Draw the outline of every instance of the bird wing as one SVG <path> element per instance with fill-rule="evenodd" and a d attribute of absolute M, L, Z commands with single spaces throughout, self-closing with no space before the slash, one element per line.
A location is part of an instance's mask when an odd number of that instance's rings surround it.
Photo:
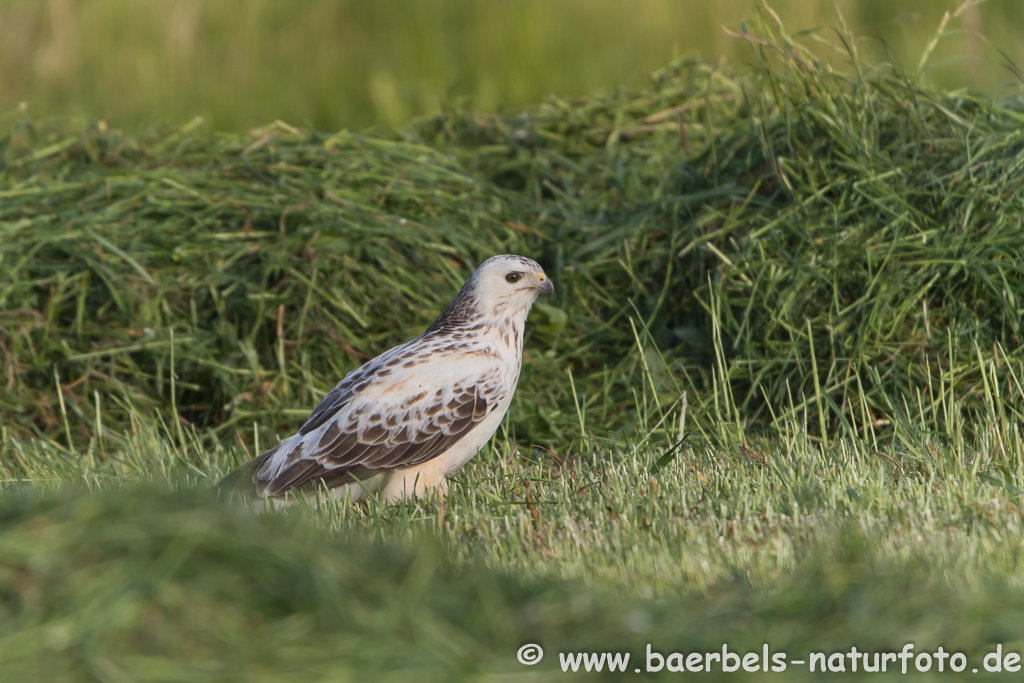
<path fill-rule="evenodd" d="M 478 350 L 460 353 L 456 350 L 435 351 L 395 348 L 348 375 L 319 403 L 298 433 L 263 455 L 254 464 L 252 480 L 259 492 L 274 496 L 317 481 L 333 487 L 372 475 L 376 471 L 418 465 L 443 453 L 468 434 L 481 420 L 503 403 L 511 388 L 507 364 L 496 354 Z"/>

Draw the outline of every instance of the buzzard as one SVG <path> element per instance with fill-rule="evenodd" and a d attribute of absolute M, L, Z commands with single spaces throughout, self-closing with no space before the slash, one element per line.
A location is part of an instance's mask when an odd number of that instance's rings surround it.
<path fill-rule="evenodd" d="M 378 492 L 386 501 L 424 495 L 430 490 L 447 493 L 446 477 L 467 463 L 491 438 L 508 409 L 520 376 L 525 321 L 538 293 L 554 293 L 553 285 L 537 262 L 518 255 L 499 255 L 486 260 L 471 276 L 448 307 L 421 336 L 385 352 L 346 375 L 319 403 L 298 432 L 229 474 L 218 487 L 239 490 L 285 503 L 290 492 L 328 490 L 338 496 L 359 500 L 370 492 Z"/>

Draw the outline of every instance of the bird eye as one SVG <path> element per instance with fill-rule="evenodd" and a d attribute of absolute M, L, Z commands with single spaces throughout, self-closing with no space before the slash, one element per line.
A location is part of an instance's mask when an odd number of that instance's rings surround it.
<path fill-rule="evenodd" d="M 513 284 L 519 281 L 522 277 L 522 273 L 516 272 L 511 272 L 506 275 L 505 278 L 506 281 Z"/>

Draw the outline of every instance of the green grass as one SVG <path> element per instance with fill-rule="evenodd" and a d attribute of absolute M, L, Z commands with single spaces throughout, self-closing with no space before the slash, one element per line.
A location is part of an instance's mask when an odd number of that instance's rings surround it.
<path fill-rule="evenodd" d="M 813 651 L 947 650 L 965 652 L 974 667 L 996 645 L 1023 650 L 1020 534 L 1024 499 L 1024 436 L 1021 432 L 1022 139 L 1020 101 L 948 94 L 897 70 L 854 62 L 835 69 L 816 61 L 777 25 L 767 24 L 751 42 L 759 68 L 740 71 L 684 60 L 665 67 L 641 90 L 544 103 L 512 117 L 456 108 L 393 132 L 322 134 L 275 123 L 245 136 L 166 128 L 133 137 L 99 126 L 67 130 L 12 116 L 0 165 L 0 668 L 20 680 L 545 680 L 556 677 L 559 651 L 646 651 L 759 650 L 764 642 L 796 659 Z M 308 506 L 266 515 L 214 500 L 208 487 L 227 471 L 296 427 L 322 393 L 349 368 L 424 329 L 480 259 L 505 250 L 537 257 L 555 281 L 558 294 L 532 313 L 524 372 L 510 418 L 489 447 L 453 479 L 448 502 Z M 528 641 L 544 645 L 545 662 L 528 670 L 514 655 Z M 789 668 L 788 678 L 812 678 L 805 667 Z"/>
<path fill-rule="evenodd" d="M 25 103 L 37 119 L 103 120 L 130 131 L 148 128 L 154 119 L 176 125 L 200 116 L 215 130 L 242 131 L 275 119 L 320 129 L 358 128 L 372 124 L 403 125 L 410 117 L 436 113 L 444 101 L 466 99 L 479 109 L 518 108 L 554 93 L 572 97 L 627 83 L 641 83 L 649 71 L 674 56 L 699 54 L 713 59 L 747 60 L 746 46 L 722 30 L 739 31 L 743 21 L 757 17 L 756 0 L 561 0 L 522 0 L 505 4 L 455 0 L 366 2 L 362 0 L 219 0 L 213 3 L 187 0 L 141 3 L 128 0 L 5 0 L 0 6 L 0 111 Z M 772 4 L 789 26 L 829 34 L 841 11 L 869 61 L 896 61 L 911 70 L 946 12 L 961 4 L 950 0 L 778 0 Z M 1024 64 L 1020 39 L 1024 15 L 1017 0 L 989 0 L 956 13 L 927 66 L 928 79 L 943 86 L 1002 90 L 1016 80 L 1003 66 L 1003 54 Z"/>
<path fill-rule="evenodd" d="M 940 432 L 909 419 L 896 440 L 882 447 L 848 433 L 822 449 L 797 422 L 772 441 L 753 439 L 712 446 L 699 438 L 652 474 L 668 443 L 609 453 L 570 447 L 555 457 L 519 451 L 505 438 L 456 476 L 447 503 L 300 506 L 284 514 L 254 515 L 247 505 L 216 503 L 208 487 L 241 453 L 194 440 L 174 445 L 173 435 L 141 424 L 122 452 L 95 467 L 45 443 L 19 444 L 4 459 L 27 465 L 23 478 L 61 485 L 14 484 L 0 501 L 1 664 L 21 680 L 483 680 L 556 675 L 559 652 L 622 650 L 642 658 L 649 642 L 658 652 L 759 651 L 764 642 L 795 660 L 809 652 L 897 651 L 910 641 L 918 651 L 964 652 L 974 667 L 999 642 L 1010 652 L 1024 648 L 1021 531 L 1024 496 L 1024 444 L 1018 424 L 1007 429 L 988 416 L 969 440 L 955 421 Z M 548 657 L 529 671 L 513 659 L 519 645 L 540 642 Z M 788 679 L 811 679 L 805 667 L 790 665 Z"/>
<path fill-rule="evenodd" d="M 839 72 L 803 53 L 754 43 L 762 70 L 733 72 L 684 60 L 655 73 L 648 88 L 571 101 L 551 100 L 512 118 L 460 109 L 413 123 L 399 134 L 317 133 L 274 124 L 248 135 L 208 135 L 188 127 L 131 138 L 99 126 L 62 132 L 16 117 L 3 152 L 0 260 L 0 351 L 0 414 L 9 435 L 57 435 L 80 447 L 125 431 L 127 405 L 238 439 L 260 427 L 262 444 L 296 426 L 337 377 L 384 349 L 418 334 L 444 306 L 477 263 L 496 252 L 526 253 L 543 263 L 557 283 L 557 295 L 535 310 L 514 430 L 541 444 L 563 444 L 578 432 L 570 370 L 582 411 L 603 428 L 595 437 L 620 443 L 647 419 L 627 407 L 632 390 L 651 390 L 662 409 L 689 389 L 701 420 L 712 379 L 727 376 L 737 402 L 716 406 L 708 422 L 762 427 L 810 402 L 819 435 L 840 425 L 884 422 L 901 395 L 920 404 L 926 420 L 939 420 L 937 396 L 950 387 L 964 406 L 978 406 L 988 390 L 1019 404 L 1024 235 L 1020 228 L 1023 118 L 1018 101 L 944 94 L 889 68 L 854 64 Z M 638 334 L 662 351 L 644 357 L 653 381 L 638 383 L 643 364 L 633 352 Z M 74 419 L 64 425 L 60 400 Z"/>

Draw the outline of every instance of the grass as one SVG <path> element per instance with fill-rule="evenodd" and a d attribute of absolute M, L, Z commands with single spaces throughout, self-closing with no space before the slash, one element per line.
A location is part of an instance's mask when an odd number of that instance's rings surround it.
<path fill-rule="evenodd" d="M 187 0 L 143 4 L 125 0 L 5 0 L 0 9 L 0 111 L 25 102 L 37 119 L 105 120 L 120 129 L 145 130 L 156 120 L 176 125 L 200 115 L 212 130 L 242 131 L 278 118 L 306 127 L 333 130 L 379 124 L 402 126 L 412 117 L 437 113 L 441 101 L 466 99 L 479 109 L 519 108 L 553 93 L 574 97 L 624 83 L 641 84 L 649 71 L 675 55 L 713 55 L 733 61 L 748 58 L 746 46 L 722 30 L 739 31 L 743 20 L 757 14 L 753 0 L 706 0 L 681 3 L 670 0 L 567 0 L 557 3 L 532 0 L 482 6 L 471 0 L 392 0 L 386 3 L 326 0 L 203 3 Z M 958 3 L 927 0 L 779 0 L 773 4 L 789 25 L 805 29 L 834 25 L 842 11 L 868 61 L 895 60 L 911 69 L 945 13 Z M 1020 63 L 1022 54 L 1018 41 L 1024 17 L 1016 0 L 990 0 L 970 5 L 951 20 L 927 67 L 928 79 L 945 87 L 968 83 L 973 90 L 1001 89 L 1015 80 L 1002 66 L 1001 50 Z"/>
<path fill-rule="evenodd" d="M 338 376 L 426 327 L 477 263 L 495 252 L 527 253 L 544 263 L 559 285 L 556 298 L 537 307 L 514 431 L 544 445 L 564 443 L 576 433 L 577 419 L 566 369 L 573 373 L 581 410 L 603 427 L 598 437 L 620 442 L 646 418 L 624 407 L 643 366 L 632 351 L 639 333 L 665 353 L 645 355 L 660 408 L 689 388 L 700 415 L 714 377 L 727 377 L 737 399 L 712 416 L 742 428 L 765 427 L 811 400 L 819 435 L 849 424 L 883 423 L 900 397 L 928 393 L 921 407 L 929 421 L 939 419 L 937 396 L 950 386 L 963 406 L 977 406 L 992 387 L 1012 406 L 1020 396 L 1022 264 L 1020 173 L 1023 143 L 1019 101 L 948 95 L 886 67 L 839 71 L 794 48 L 779 52 L 751 39 L 763 66 L 754 75 L 683 60 L 655 74 L 649 88 L 568 102 L 554 99 L 511 119 L 459 109 L 411 125 L 399 135 L 309 132 L 278 123 L 247 135 L 207 135 L 189 127 L 132 138 L 100 126 L 60 133 L 15 116 L 4 152 L 0 300 L 5 325 L 0 330 L 0 413 L 11 436 L 54 434 L 79 447 L 124 431 L 128 405 L 237 439 L 262 428 L 261 443 L 295 427 Z M 62 423 L 62 399 L 72 422 Z"/>
<path fill-rule="evenodd" d="M 298 507 L 283 514 L 253 515 L 248 506 L 217 504 L 207 487 L 241 454 L 192 438 L 183 445 L 143 420 L 119 456 L 95 467 L 46 442 L 19 443 L 4 458 L 31 467 L 0 499 L 0 577 L 5 593 L 0 643 L 3 669 L 24 680 L 497 680 L 555 676 L 558 652 L 626 651 L 639 660 L 649 642 L 657 652 L 760 651 L 763 643 L 795 660 L 809 652 L 899 651 L 907 641 L 921 651 L 963 652 L 974 667 L 1000 642 L 1007 651 L 1021 650 L 1024 558 L 1015 539 L 1021 534 L 1024 448 L 1019 427 L 980 417 L 973 439 L 954 421 L 938 432 L 908 417 L 899 438 L 879 447 L 851 432 L 823 447 L 797 422 L 773 440 L 737 438 L 719 447 L 699 439 L 651 474 L 667 443 L 611 453 L 571 447 L 556 457 L 519 452 L 507 437 L 457 475 L 445 506 L 431 501 L 393 505 Z M 541 642 L 548 655 L 537 669 L 527 670 L 513 660 L 518 647 Z M 813 679 L 805 667 L 790 665 L 788 678 Z"/>
<path fill-rule="evenodd" d="M 66 131 L 13 115 L 0 159 L 0 592 L 0 665 L 22 680 L 545 680 L 556 675 L 559 652 L 709 650 L 828 651 L 962 650 L 975 667 L 993 647 L 1023 649 L 1020 530 L 1024 489 L 1020 349 L 1022 116 L 1019 101 L 948 94 L 893 68 L 821 63 L 771 21 L 748 40 L 760 65 L 752 72 L 681 60 L 656 73 L 647 89 L 566 101 L 554 99 L 511 117 L 454 108 L 393 133 L 315 133 L 279 122 L 247 135 L 211 135 L 188 127 L 131 137 L 100 126 Z M 448 502 L 307 506 L 268 515 L 214 501 L 207 487 L 232 467 L 296 427 L 327 387 L 363 360 L 423 329 L 480 259 L 500 250 L 530 254 L 547 266 L 559 293 L 532 313 L 523 378 L 510 418 L 488 449 L 454 478 Z M 530 670 L 513 659 L 526 642 L 542 643 L 548 655 Z M 789 678 L 816 677 L 794 665 Z"/>

